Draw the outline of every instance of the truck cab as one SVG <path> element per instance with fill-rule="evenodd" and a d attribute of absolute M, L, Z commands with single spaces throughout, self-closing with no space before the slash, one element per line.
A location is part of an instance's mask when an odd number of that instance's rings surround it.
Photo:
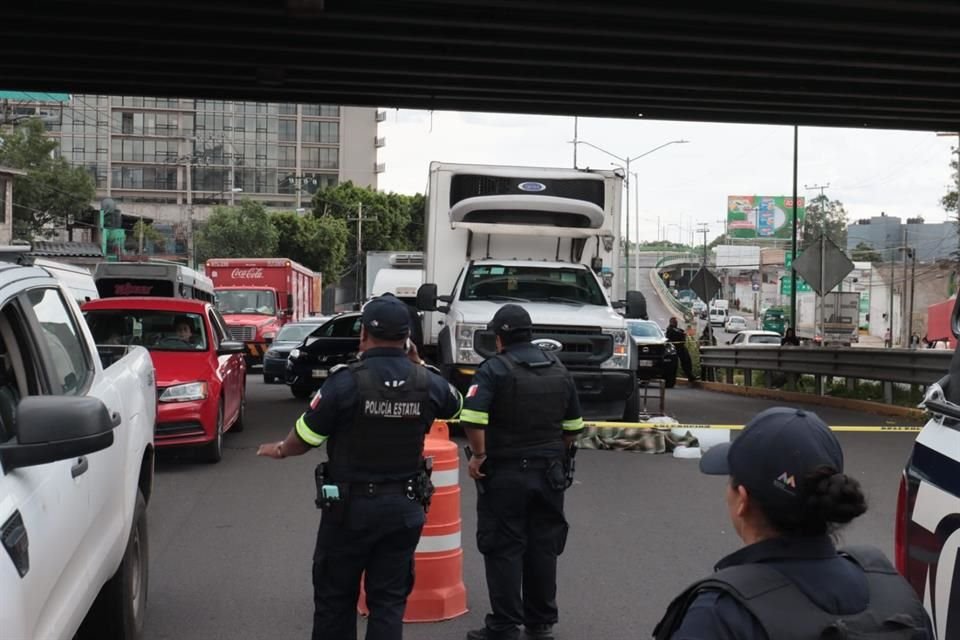
<path fill-rule="evenodd" d="M 428 197 L 424 284 L 418 292 L 417 307 L 424 312 L 424 348 L 454 385 L 465 390 L 480 363 L 495 354 L 494 336 L 486 327 L 500 306 L 512 302 L 522 305 L 532 317 L 534 340 L 542 348 L 552 350 L 573 374 L 586 418 L 636 420 L 639 410 L 633 345 L 617 299 L 622 290 L 618 241 L 621 178 L 613 173 L 522 167 L 500 167 L 432 163 Z M 626 314 L 639 316 L 643 305 L 638 300 Z"/>
<path fill-rule="evenodd" d="M 937 637 L 945 640 L 960 637 L 960 350 L 956 350 L 947 375 L 929 387 L 922 405 L 931 415 L 919 435 L 902 475 L 898 497 L 895 534 L 895 556 L 898 569 L 908 579 L 923 601 L 930 615 Z M 954 305 L 951 325 L 954 338 L 960 334 L 960 307 Z"/>

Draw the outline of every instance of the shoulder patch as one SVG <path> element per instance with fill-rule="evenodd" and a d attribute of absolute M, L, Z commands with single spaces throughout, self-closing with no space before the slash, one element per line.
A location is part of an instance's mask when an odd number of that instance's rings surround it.
<path fill-rule="evenodd" d="M 319 404 L 321 399 L 322 393 L 319 388 L 316 393 L 312 399 L 310 403 L 310 409 L 315 410 Z"/>
<path fill-rule="evenodd" d="M 468 389 L 465 398 L 471 398 L 477 395 L 479 387 L 477 384 L 472 384 Z"/>

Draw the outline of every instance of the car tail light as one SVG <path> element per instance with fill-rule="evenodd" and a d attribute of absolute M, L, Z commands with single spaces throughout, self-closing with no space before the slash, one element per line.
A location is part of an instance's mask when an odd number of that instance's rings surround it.
<path fill-rule="evenodd" d="M 908 545 L 906 540 L 907 532 L 907 525 L 909 517 L 907 501 L 908 499 L 908 492 L 906 474 L 902 473 L 898 492 L 896 513 L 895 520 L 895 535 L 894 546 L 895 562 L 897 570 L 903 575 L 907 576 L 907 559 L 908 555 L 907 550 Z"/>

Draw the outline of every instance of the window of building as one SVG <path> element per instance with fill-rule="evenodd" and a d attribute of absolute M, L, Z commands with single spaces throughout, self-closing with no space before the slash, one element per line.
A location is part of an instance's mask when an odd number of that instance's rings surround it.
<path fill-rule="evenodd" d="M 308 147 L 303 149 L 303 166 L 307 168 L 332 169 L 337 169 L 339 165 L 338 149 L 334 148 L 326 148 Z"/>
<path fill-rule="evenodd" d="M 130 112 L 121 112 L 121 123 L 122 121 L 121 133 L 126 134 L 133 134 L 134 122 L 133 118 L 134 114 Z"/>
<path fill-rule="evenodd" d="M 297 105 L 289 103 L 281 103 L 279 106 L 279 115 L 296 115 L 297 111 Z"/>
<path fill-rule="evenodd" d="M 302 143 L 337 144 L 339 141 L 339 122 L 304 121 L 303 126 Z"/>
<path fill-rule="evenodd" d="M 296 121 L 290 120 L 279 120 L 279 140 L 282 142 L 296 142 Z"/>

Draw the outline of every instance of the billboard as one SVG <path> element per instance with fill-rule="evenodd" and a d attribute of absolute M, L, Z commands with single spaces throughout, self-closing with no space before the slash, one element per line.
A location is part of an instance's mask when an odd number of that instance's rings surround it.
<path fill-rule="evenodd" d="M 746 239 L 769 238 L 790 239 L 792 234 L 793 198 L 785 196 L 728 196 L 727 215 L 727 233 L 729 237 Z M 801 223 L 805 216 L 805 201 L 802 197 L 797 199 L 797 218 Z"/>

